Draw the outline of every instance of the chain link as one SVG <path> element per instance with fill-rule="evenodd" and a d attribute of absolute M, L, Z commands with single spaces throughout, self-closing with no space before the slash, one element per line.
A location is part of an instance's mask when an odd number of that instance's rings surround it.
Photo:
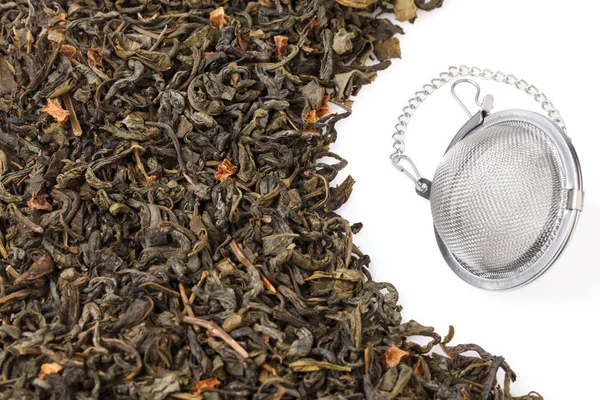
<path fill-rule="evenodd" d="M 422 90 L 416 92 L 413 98 L 408 101 L 408 105 L 403 109 L 396 125 L 394 134 L 392 135 L 394 151 L 389 158 L 397 168 L 411 179 L 419 191 L 425 190 L 425 186 L 420 182 L 421 177 L 413 161 L 406 154 L 405 133 L 409 122 L 419 106 L 424 100 L 436 91 L 454 79 L 460 77 L 467 77 L 480 78 L 484 80 L 491 80 L 513 86 L 531 96 L 557 125 L 566 133 L 567 129 L 560 113 L 546 95 L 535 86 L 511 74 L 506 74 L 500 71 L 495 72 L 489 69 L 482 69 L 478 67 L 471 67 L 463 65 L 459 67 L 452 66 L 429 83 L 423 86 Z M 403 160 L 407 162 L 412 171 L 407 170 L 402 164 Z"/>

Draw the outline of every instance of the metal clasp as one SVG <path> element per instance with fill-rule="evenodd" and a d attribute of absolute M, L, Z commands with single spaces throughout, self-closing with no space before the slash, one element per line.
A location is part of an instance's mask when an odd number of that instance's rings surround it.
<path fill-rule="evenodd" d="M 416 192 L 422 197 L 429 199 L 432 185 L 432 182 L 422 177 L 415 164 L 411 158 L 404 154 L 404 142 L 403 137 L 404 131 L 397 128 L 397 134 L 401 136 L 397 138 L 394 147 L 396 151 L 389 157 L 395 168 L 410 179 L 414 184 Z M 473 119 L 473 115 L 466 106 L 464 102 L 459 98 L 455 90 L 456 86 L 461 83 L 468 83 L 472 85 L 476 88 L 475 100 L 475 104 L 482 109 L 478 114 L 481 119 L 486 117 L 490 112 L 493 107 L 494 99 L 492 95 L 487 95 L 480 101 L 481 88 L 475 81 L 468 79 L 459 79 L 451 85 L 451 92 L 454 98 L 468 115 Z M 407 121 L 401 121 L 405 128 Z M 416 106 L 412 105 L 406 108 L 412 107 L 413 112 Z M 423 99 L 418 98 L 420 102 Z"/>
<path fill-rule="evenodd" d="M 402 173 L 412 180 L 416 187 L 418 184 L 418 180 L 422 178 L 414 162 L 409 156 L 402 154 L 395 153 L 390 156 L 393 165 Z M 406 161 L 412 172 L 406 169 L 402 164 L 403 161 Z"/>
<path fill-rule="evenodd" d="M 472 85 L 476 88 L 475 100 L 475 104 L 480 107 L 485 117 L 490 113 L 494 105 L 494 98 L 492 95 L 488 95 L 484 96 L 483 100 L 480 100 L 481 89 L 477 82 L 470 79 L 460 79 L 452 84 L 451 88 L 451 92 L 454 98 L 459 104 L 467 114 L 469 117 L 473 117 L 473 115 L 456 93 L 455 89 L 458 84 L 464 83 L 468 83 Z"/>
<path fill-rule="evenodd" d="M 390 156 L 390 159 L 395 168 L 397 169 L 406 176 L 413 182 L 415 189 L 419 195 L 428 199 L 430 190 L 431 182 L 428 180 L 423 178 L 421 175 L 412 159 L 408 156 L 403 154 L 395 153 Z M 402 165 L 405 161 L 406 166 Z"/>

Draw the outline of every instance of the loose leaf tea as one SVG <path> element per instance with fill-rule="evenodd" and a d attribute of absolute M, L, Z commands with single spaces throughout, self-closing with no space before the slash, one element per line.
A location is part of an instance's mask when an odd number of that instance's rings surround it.
<path fill-rule="evenodd" d="M 245 1 L 179 0 L 14 0 L 0 5 L 0 399 L 295 399 L 511 399 L 510 384 L 516 377 L 506 362 L 475 345 L 449 346 L 453 331 L 443 338 L 429 327 L 401 319 L 397 290 L 391 284 L 374 282 L 368 271 L 369 258 L 352 243 L 362 224 L 351 225 L 335 211 L 348 200 L 354 182 L 351 176 L 334 188 L 330 184 L 347 162 L 328 148 L 337 138 L 335 123 L 350 114 L 353 97 L 399 54 L 399 26 L 374 16 L 394 12 L 402 19 L 414 20 L 416 8 L 433 9 L 442 1 L 274 0 Z M 415 335 L 430 338 L 426 346 L 408 340 Z M 496 380 L 499 370 L 506 372 L 503 386 Z M 534 393 L 519 399 L 542 398 Z M 344 112 L 331 113 L 334 104 Z"/>

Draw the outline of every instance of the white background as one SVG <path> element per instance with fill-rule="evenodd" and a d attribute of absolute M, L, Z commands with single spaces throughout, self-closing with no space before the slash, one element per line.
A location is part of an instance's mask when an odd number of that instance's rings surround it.
<path fill-rule="evenodd" d="M 339 178 L 350 174 L 357 180 L 351 200 L 339 212 L 351 222 L 363 222 L 365 227 L 354 241 L 372 259 L 371 270 L 376 280 L 392 282 L 399 290 L 404 320 L 414 319 L 445 334 L 450 323 L 457 329 L 454 343 L 477 343 L 493 354 L 503 355 L 519 376 L 512 395 L 522 395 L 532 390 L 539 391 L 548 400 L 600 399 L 597 389 L 600 352 L 597 344 L 600 297 L 600 108 L 599 97 L 600 1 L 525 0 L 447 0 L 443 7 L 430 13 L 422 13 L 414 25 L 402 23 L 407 35 L 400 37 L 404 60 L 396 60 L 390 68 L 380 73 L 374 84 L 365 87 L 356 100 L 352 116 L 338 124 L 338 141 L 332 149 L 350 162 Z M 429 204 L 415 194 L 411 183 L 390 165 L 391 136 L 396 118 L 414 92 L 449 66 L 460 64 L 475 65 L 514 74 L 543 90 L 562 113 L 581 161 L 586 195 L 586 204 L 575 235 L 561 258 L 545 275 L 527 286 L 507 292 L 488 292 L 470 286 L 454 275 L 439 253 L 433 233 Z M 467 119 L 446 88 L 431 96 L 417 112 L 407 132 L 407 153 L 414 158 L 425 177 L 431 178 L 447 144 Z M 525 94 L 494 82 L 481 82 L 483 94 L 494 93 L 497 109 L 522 108 L 539 111 L 539 106 Z"/>

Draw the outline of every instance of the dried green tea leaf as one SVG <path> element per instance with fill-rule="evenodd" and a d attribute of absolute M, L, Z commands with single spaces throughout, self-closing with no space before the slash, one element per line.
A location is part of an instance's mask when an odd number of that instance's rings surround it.
<path fill-rule="evenodd" d="M 327 208 L 330 210 L 336 210 L 348 200 L 352 192 L 355 181 L 351 176 L 348 176 L 341 184 L 334 188 L 330 189 L 330 195 L 329 199 L 327 203 Z"/>
<path fill-rule="evenodd" d="M 142 398 L 150 400 L 163 400 L 169 397 L 170 395 L 180 391 L 180 385 L 176 374 L 168 374 L 166 376 L 152 380 L 135 384 L 135 392 Z"/>
<path fill-rule="evenodd" d="M 344 100 L 352 95 L 354 87 L 370 83 L 377 75 L 376 71 L 363 72 L 354 70 L 349 72 L 338 74 L 334 76 L 334 81 L 337 95 L 336 100 Z"/>
<path fill-rule="evenodd" d="M 395 58 L 401 58 L 401 53 L 399 40 L 397 37 L 393 37 L 385 41 L 377 44 L 376 44 L 374 49 L 374 53 L 378 60 L 382 61 Z"/>
<path fill-rule="evenodd" d="M 377 2 L 377 0 L 335 0 L 340 4 L 348 7 L 359 8 L 365 8 Z"/>
<path fill-rule="evenodd" d="M 307 281 L 318 279 L 329 279 L 346 280 L 354 282 L 362 282 L 362 276 L 360 271 L 347 269 L 339 269 L 334 272 L 317 271 L 313 274 L 305 279 Z"/>
<path fill-rule="evenodd" d="M 370 260 L 353 240 L 362 225 L 344 220 L 336 211 L 348 200 L 355 180 L 349 177 L 336 187 L 331 186 L 347 162 L 330 151 L 338 136 L 338 121 L 349 116 L 355 96 L 401 53 L 395 35 L 404 33 L 401 27 L 384 18 L 395 6 L 403 19 L 414 21 L 416 8 L 437 8 L 443 1 L 345 0 L 290 0 L 226 1 L 202 0 L 0 1 L 0 241 L 0 399 L 187 399 L 192 400 L 269 399 L 508 399 L 515 374 L 503 358 L 494 356 L 475 345 L 450 346 L 452 331 L 445 337 L 414 321 L 403 322 L 398 292 L 391 284 L 372 281 L 369 271 Z M 411 341 L 411 335 L 430 338 L 425 346 Z M 506 377 L 503 387 L 497 382 L 500 369 Z M 330 102 L 346 110 L 338 114 Z"/>
<path fill-rule="evenodd" d="M 354 32 L 348 32 L 343 28 L 336 32 L 334 36 L 333 47 L 334 51 L 338 54 L 343 54 L 353 49 L 353 43 L 352 41 L 356 36 Z"/>
<path fill-rule="evenodd" d="M 17 88 L 17 84 L 14 78 L 14 68 L 4 56 L 0 56 L 0 96 L 11 93 Z"/>
<path fill-rule="evenodd" d="M 414 20 L 417 16 L 417 7 L 414 0 L 394 0 L 393 9 L 397 20 L 401 22 Z"/>
<path fill-rule="evenodd" d="M 442 6 L 444 2 L 444 0 L 415 0 L 415 3 L 418 8 L 422 10 L 429 11 L 433 10 Z"/>
<path fill-rule="evenodd" d="M 36 257 L 38 257 L 25 272 L 20 275 L 15 281 L 15 286 L 21 286 L 30 284 L 34 283 L 41 278 L 54 272 L 55 263 L 51 256 L 46 251 L 41 251 L 41 254 Z"/>
<path fill-rule="evenodd" d="M 305 357 L 309 355 L 311 350 L 313 346 L 314 338 L 311 332 L 307 328 L 303 327 L 294 332 L 298 338 L 292 343 L 288 352 L 286 356 L 288 359 L 292 359 L 300 357 Z"/>
<path fill-rule="evenodd" d="M 262 239 L 263 249 L 265 255 L 276 254 L 280 253 L 293 243 L 294 238 L 300 237 L 298 234 L 290 233 L 281 233 L 279 234 L 275 234 L 263 237 Z"/>
<path fill-rule="evenodd" d="M 313 372 L 318 371 L 322 369 L 328 369 L 336 371 L 346 372 L 350 372 L 351 368 L 327 362 L 318 361 L 310 360 L 301 360 L 290 363 L 288 366 L 297 372 Z"/>

